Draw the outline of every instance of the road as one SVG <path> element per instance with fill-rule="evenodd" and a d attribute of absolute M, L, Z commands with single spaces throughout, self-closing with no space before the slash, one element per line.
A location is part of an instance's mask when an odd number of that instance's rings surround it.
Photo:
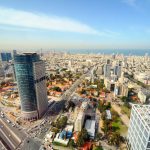
<path fill-rule="evenodd" d="M 127 115 L 126 114 L 122 114 L 121 112 L 121 108 L 117 105 L 116 104 L 112 104 L 112 108 L 118 113 L 123 123 L 128 127 L 129 127 L 129 121 L 130 121 Z"/>
<path fill-rule="evenodd" d="M 0 136 L 3 140 L 4 142 L 5 140 L 6 145 L 12 150 L 14 150 L 18 147 L 21 142 L 21 139 L 15 134 L 17 133 L 14 133 L 4 121 L 0 118 Z"/>
<path fill-rule="evenodd" d="M 1 150 L 9 150 L 9 148 L 10 147 L 6 146 L 7 145 L 2 143 L 5 143 L 1 137 L 0 138 L 0 146 Z"/>

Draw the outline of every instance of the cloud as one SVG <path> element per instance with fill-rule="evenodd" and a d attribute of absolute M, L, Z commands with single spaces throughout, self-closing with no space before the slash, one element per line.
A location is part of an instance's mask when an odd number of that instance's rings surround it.
<path fill-rule="evenodd" d="M 85 24 L 75 20 L 73 20 L 69 18 L 54 16 L 49 16 L 45 14 L 29 12 L 20 10 L 12 9 L 13 8 L 0 7 L 0 25 L 9 25 L 10 29 L 12 29 L 13 31 L 13 27 L 17 26 L 20 31 L 19 27 L 25 28 L 36 29 L 42 29 L 56 31 L 70 32 L 74 32 L 86 34 L 91 34 L 101 36 L 105 36 L 112 37 L 113 35 L 113 32 L 107 31 L 98 31 L 88 25 Z M 117 35 L 115 34 L 114 34 L 115 37 Z M 16 28 L 14 29 L 15 31 L 16 29 Z M 24 30 L 26 29 L 22 29 Z"/>
<path fill-rule="evenodd" d="M 61 31 L 75 32 L 93 34 L 99 34 L 99 32 L 87 25 L 71 19 L 66 18 L 62 18 L 54 16 L 48 16 L 44 14 L 40 14 L 29 12 L 12 9 L 8 8 L 0 7 L 0 24 L 10 25 L 15 26 L 25 27 L 29 28 L 42 29 L 52 30 Z"/>
<path fill-rule="evenodd" d="M 122 0 L 122 2 L 134 7 L 136 6 L 136 1 L 138 0 Z"/>

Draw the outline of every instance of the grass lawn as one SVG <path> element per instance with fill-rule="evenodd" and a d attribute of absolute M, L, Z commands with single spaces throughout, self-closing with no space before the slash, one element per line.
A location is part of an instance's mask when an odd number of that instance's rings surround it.
<path fill-rule="evenodd" d="M 112 122 L 112 126 L 115 130 L 119 131 L 119 133 L 123 136 L 127 134 L 128 127 L 127 129 L 126 125 L 123 124 L 120 118 L 116 118 L 118 119 Z"/>

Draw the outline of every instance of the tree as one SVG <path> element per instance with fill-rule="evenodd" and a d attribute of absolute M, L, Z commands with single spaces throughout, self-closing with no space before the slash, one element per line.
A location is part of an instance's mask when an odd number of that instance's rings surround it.
<path fill-rule="evenodd" d="M 71 101 L 69 101 L 69 106 L 73 108 L 75 108 L 75 104 Z"/>
<path fill-rule="evenodd" d="M 105 87 L 104 82 L 104 81 L 105 80 L 101 79 L 99 84 L 98 85 L 99 89 L 103 89 Z"/>
<path fill-rule="evenodd" d="M 2 88 L 6 83 L 5 81 L 2 81 L 1 84 Z"/>
<path fill-rule="evenodd" d="M 96 140 L 100 140 L 103 135 L 101 134 L 103 133 L 96 133 L 96 137 L 95 135 Z"/>
<path fill-rule="evenodd" d="M 47 88 L 49 86 L 49 82 L 47 82 L 46 84 Z"/>
<path fill-rule="evenodd" d="M 56 126 L 57 128 L 61 129 L 65 127 L 67 123 L 67 117 L 65 116 L 63 117 L 62 117 L 57 121 Z"/>
<path fill-rule="evenodd" d="M 82 136 L 82 135 L 81 131 L 78 135 L 77 146 L 79 147 L 83 145 L 84 144 L 84 140 Z"/>
<path fill-rule="evenodd" d="M 50 130 L 56 134 L 59 132 L 59 129 L 55 127 L 54 127 Z"/>
<path fill-rule="evenodd" d="M 119 133 L 120 132 L 114 132 L 110 134 L 108 138 L 108 143 L 113 144 L 111 145 L 119 146 L 121 142 L 121 138 L 122 139 Z"/>
<path fill-rule="evenodd" d="M 81 94 L 86 94 L 86 90 L 84 89 L 82 89 Z"/>
<path fill-rule="evenodd" d="M 109 131 L 111 128 L 111 121 L 109 120 L 104 120 L 103 125 L 103 130 L 106 135 L 107 135 Z"/>
<path fill-rule="evenodd" d="M 69 146 L 72 148 L 76 147 L 76 145 L 74 141 L 74 140 L 71 139 L 69 143 Z"/>
<path fill-rule="evenodd" d="M 84 140 L 86 140 L 90 137 L 89 136 L 87 131 L 84 127 L 81 132 L 82 136 Z"/>
<path fill-rule="evenodd" d="M 102 146 L 96 146 L 98 147 L 94 147 L 93 150 L 103 150 Z"/>
<path fill-rule="evenodd" d="M 77 146 L 79 147 L 83 145 L 86 140 L 88 140 L 89 136 L 87 131 L 84 127 L 78 135 Z"/>
<path fill-rule="evenodd" d="M 104 104 L 102 101 L 99 101 L 98 104 L 98 108 L 101 113 L 104 111 L 104 106 L 103 108 Z"/>
<path fill-rule="evenodd" d="M 125 102 L 127 98 L 128 97 L 124 96 L 120 98 L 122 99 L 121 100 L 124 102 Z"/>
<path fill-rule="evenodd" d="M 111 103 L 109 101 L 105 108 L 110 110 L 111 108 Z"/>
<path fill-rule="evenodd" d="M 53 90 L 59 92 L 61 92 L 62 91 L 60 87 L 54 87 Z"/>

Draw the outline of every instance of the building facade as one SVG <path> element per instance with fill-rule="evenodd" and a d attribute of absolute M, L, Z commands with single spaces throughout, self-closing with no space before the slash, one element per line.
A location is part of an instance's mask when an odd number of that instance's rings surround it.
<path fill-rule="evenodd" d="M 12 56 L 11 53 L 7 52 L 2 52 L 1 54 L 0 52 L 1 61 L 4 62 L 2 61 L 6 62 L 5 61 L 7 62 L 11 60 L 12 60 Z"/>
<path fill-rule="evenodd" d="M 133 104 L 132 107 L 131 115 L 130 119 L 129 130 L 128 128 L 127 145 L 129 150 L 150 150 L 150 105 L 141 105 Z"/>
<path fill-rule="evenodd" d="M 46 111 L 48 106 L 47 95 L 46 83 L 45 70 L 44 62 L 42 61 L 36 53 L 26 53 L 22 54 L 17 54 L 14 56 L 14 60 L 15 72 L 18 86 L 20 99 L 21 101 L 21 108 L 22 116 L 23 118 L 28 120 L 32 119 L 36 119 L 41 118 L 41 117 Z"/>
<path fill-rule="evenodd" d="M 74 125 L 74 129 L 75 131 L 79 131 L 80 132 L 82 130 L 85 117 L 85 113 L 81 111 L 81 113 L 80 111 L 77 117 Z"/>
<path fill-rule="evenodd" d="M 104 67 L 104 77 L 107 78 L 105 77 L 109 78 L 111 74 L 111 65 L 109 64 L 105 64 Z"/>
<path fill-rule="evenodd" d="M 138 98 L 139 98 L 141 103 L 150 103 L 150 91 L 146 89 L 141 89 L 138 93 Z"/>

